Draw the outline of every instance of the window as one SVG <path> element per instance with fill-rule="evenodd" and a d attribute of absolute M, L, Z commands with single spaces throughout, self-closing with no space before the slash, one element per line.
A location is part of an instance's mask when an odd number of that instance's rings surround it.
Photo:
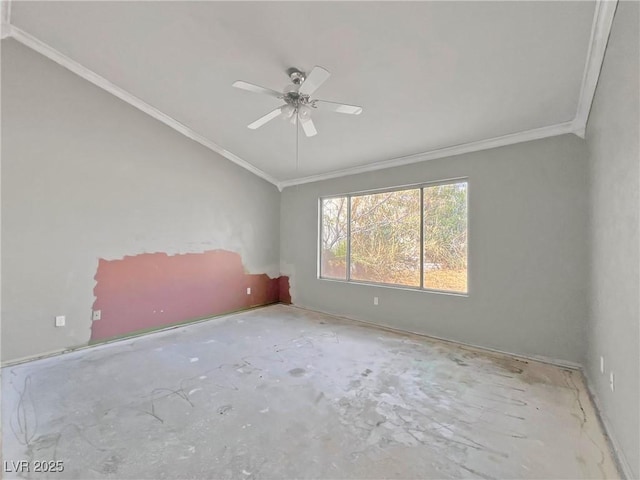
<path fill-rule="evenodd" d="M 321 267 L 322 277 L 347 280 L 346 272 L 347 266 L 346 260 L 347 256 L 347 237 L 348 233 L 347 224 L 347 198 L 345 197 L 326 199 L 322 201 L 322 236 Z"/>
<path fill-rule="evenodd" d="M 467 293 L 467 181 L 456 181 L 447 183 L 365 194 L 354 194 L 321 199 L 320 277 L 338 280 L 393 285 L 414 288 Z"/>
<path fill-rule="evenodd" d="M 354 280 L 412 286 L 420 286 L 420 190 L 415 189 L 367 195 L 351 196 L 350 261 L 350 278 Z"/>
<path fill-rule="evenodd" d="M 467 182 L 451 184 L 432 186 L 423 188 L 423 250 L 424 254 L 423 267 L 423 286 L 428 289 L 467 292 Z"/>

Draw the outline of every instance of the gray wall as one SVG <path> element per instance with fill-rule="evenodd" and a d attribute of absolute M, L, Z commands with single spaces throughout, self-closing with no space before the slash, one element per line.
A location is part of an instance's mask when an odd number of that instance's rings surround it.
<path fill-rule="evenodd" d="M 182 253 L 221 249 L 239 252 L 249 273 L 267 273 L 275 277 L 279 271 L 279 193 L 275 187 L 181 135 L 13 40 L 2 40 L 2 360 L 10 360 L 88 343 L 90 336 L 94 281 L 99 258 L 115 259 L 146 252 Z M 54 328 L 54 315 L 67 315 L 67 327 Z"/>
<path fill-rule="evenodd" d="M 588 202 L 585 142 L 573 134 L 395 168 L 286 188 L 281 198 L 281 272 L 291 276 L 293 304 L 407 330 L 516 353 L 579 362 L 583 360 L 587 306 L 588 247 L 586 243 Z M 318 196 L 438 180 L 464 176 L 469 178 L 469 297 L 337 282 L 317 279 Z M 373 296 L 379 296 L 379 306 L 373 306 Z"/>
<path fill-rule="evenodd" d="M 279 196 L 277 189 L 17 43 L 2 41 L 2 359 L 6 361 L 86 344 L 90 335 L 94 279 L 99 258 L 114 259 L 146 252 L 187 253 L 222 248 L 240 253 L 250 273 L 290 274 L 294 304 L 403 329 L 517 353 L 584 363 L 606 420 L 634 476 L 640 475 L 640 422 L 638 409 L 640 366 L 640 203 L 638 63 L 638 2 L 620 2 L 587 131 L 587 142 L 566 136 L 289 188 Z M 458 177 L 469 177 L 470 246 L 469 297 L 326 281 L 316 279 L 318 196 Z M 67 316 L 66 328 L 54 328 L 53 318 L 61 313 Z M 616 372 L 616 392 L 609 391 L 608 371 Z M 599 355 L 605 356 L 606 376 L 599 373 Z M 380 297 L 380 306 L 373 306 L 373 296 Z"/>
<path fill-rule="evenodd" d="M 611 432 L 632 472 L 634 478 L 640 477 L 640 303 L 640 206 L 639 93 L 640 87 L 639 2 L 619 2 L 588 125 L 586 138 L 589 152 L 591 207 L 590 211 L 591 271 L 590 313 L 588 327 L 588 354 L 585 363 L 589 379 L 601 406 L 601 413 L 611 428 Z M 609 371 L 615 372 L 615 393 L 609 389 Z M 605 356 L 605 374 L 600 373 L 600 356 Z"/>

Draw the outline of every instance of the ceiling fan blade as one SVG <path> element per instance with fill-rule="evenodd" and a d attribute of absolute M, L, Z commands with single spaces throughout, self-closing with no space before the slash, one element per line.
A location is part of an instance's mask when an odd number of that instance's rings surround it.
<path fill-rule="evenodd" d="M 300 122 L 304 132 L 307 137 L 311 137 L 316 135 L 317 131 L 313 122 L 310 118 L 306 120 L 301 120 Z"/>
<path fill-rule="evenodd" d="M 299 88 L 299 93 L 305 95 L 310 95 L 318 89 L 329 77 L 331 75 L 329 71 L 319 66 L 315 66 Z"/>
<path fill-rule="evenodd" d="M 339 113 L 358 115 L 362 113 L 362 107 L 320 100 L 315 100 L 314 104 L 318 109 L 323 110 L 331 111 Z"/>
<path fill-rule="evenodd" d="M 276 91 L 268 88 L 263 87 L 253 84 L 242 81 L 237 81 L 232 84 L 233 87 L 241 89 L 255 93 L 260 93 L 268 95 L 274 97 L 278 98 L 282 98 L 282 93 Z"/>
<path fill-rule="evenodd" d="M 248 125 L 248 129 L 257 129 L 271 120 L 279 116 L 282 111 L 283 106 L 277 108 L 260 118 Z"/>

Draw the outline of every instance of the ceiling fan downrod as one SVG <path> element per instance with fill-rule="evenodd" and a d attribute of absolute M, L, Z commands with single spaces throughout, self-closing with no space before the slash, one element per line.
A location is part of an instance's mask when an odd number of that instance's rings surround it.
<path fill-rule="evenodd" d="M 309 137 L 316 135 L 317 131 L 311 117 L 312 108 L 354 115 L 359 115 L 362 111 L 362 107 L 309 98 L 331 75 L 329 71 L 319 66 L 315 66 L 308 75 L 293 66 L 286 71 L 292 83 L 286 86 L 282 92 L 243 81 L 235 81 L 232 86 L 255 93 L 263 94 L 283 100 L 285 103 L 248 125 L 249 129 L 255 130 L 278 116 L 296 125 L 299 119 L 305 135 Z"/>
<path fill-rule="evenodd" d="M 298 85 L 299 86 L 305 81 L 306 77 L 305 73 L 293 67 L 292 67 L 287 70 L 287 73 L 291 80 L 294 85 Z"/>
<path fill-rule="evenodd" d="M 306 95 L 299 92 L 300 87 L 306 79 L 306 75 L 307 74 L 293 67 L 287 70 L 287 73 L 293 83 L 284 88 L 283 97 L 282 97 L 285 103 L 295 108 L 296 112 L 302 105 L 308 105 L 314 107 L 313 103 L 310 99 L 309 95 Z"/>

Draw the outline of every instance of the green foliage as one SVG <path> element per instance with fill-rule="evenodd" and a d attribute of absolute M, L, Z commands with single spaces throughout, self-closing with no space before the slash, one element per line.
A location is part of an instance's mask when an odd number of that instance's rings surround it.
<path fill-rule="evenodd" d="M 351 253 L 352 277 L 356 279 L 419 286 L 420 234 L 420 193 L 418 189 L 400 191 L 353 197 L 351 207 Z"/>
<path fill-rule="evenodd" d="M 467 257 L 466 253 L 467 243 L 467 204 L 466 197 L 467 193 L 466 184 L 452 184 L 424 188 L 424 231 L 425 243 L 424 248 L 425 264 L 438 264 L 438 268 L 459 269 L 466 268 Z"/>
<path fill-rule="evenodd" d="M 340 239 L 335 245 L 332 253 L 333 253 L 336 258 L 346 258 L 347 250 L 347 242 L 345 237 L 344 239 Z"/>
<path fill-rule="evenodd" d="M 326 277 L 346 279 L 347 232 L 347 197 L 330 198 L 322 201 L 322 252 L 321 256 L 322 262 L 322 275 Z"/>
<path fill-rule="evenodd" d="M 420 282 L 420 226 L 421 218 L 420 189 L 407 190 L 351 197 L 351 228 L 350 237 L 351 259 L 351 279 L 418 286 Z M 467 221 L 467 193 L 466 182 L 423 188 L 424 225 L 424 253 L 425 271 L 437 269 L 456 270 L 466 269 Z M 323 273 L 329 271 L 328 276 L 346 277 L 347 233 L 347 197 L 323 200 L 323 228 L 322 245 Z"/>

